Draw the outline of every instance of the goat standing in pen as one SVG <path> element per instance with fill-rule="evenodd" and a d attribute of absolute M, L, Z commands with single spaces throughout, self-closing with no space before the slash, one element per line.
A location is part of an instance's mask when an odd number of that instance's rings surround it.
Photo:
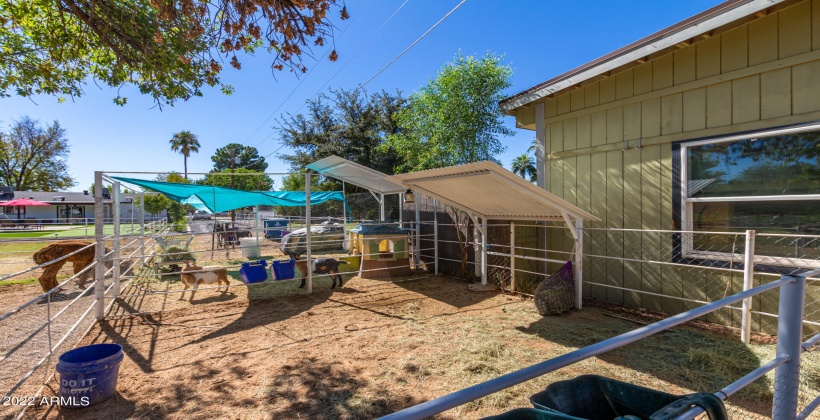
<path fill-rule="evenodd" d="M 227 268 L 218 265 L 201 267 L 202 266 L 190 265 L 186 259 L 184 262 L 186 266 L 180 271 L 180 278 L 184 286 L 184 288 L 179 299 L 183 301 L 185 292 L 189 287 L 193 286 L 189 300 L 192 301 L 195 293 L 200 284 L 207 285 L 217 283 L 217 291 L 224 281 L 226 287 L 223 293 L 227 293 L 229 288 L 230 283 L 227 276 Z"/>

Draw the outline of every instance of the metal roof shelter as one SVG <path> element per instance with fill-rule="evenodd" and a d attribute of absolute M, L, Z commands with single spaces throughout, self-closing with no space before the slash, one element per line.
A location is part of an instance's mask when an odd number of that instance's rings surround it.
<path fill-rule="evenodd" d="M 324 176 L 328 176 L 339 180 L 348 183 L 367 189 L 379 203 L 381 220 L 385 220 L 384 197 L 385 194 L 403 194 L 408 189 L 400 184 L 387 180 L 388 175 L 356 163 L 335 155 L 331 156 L 321 159 L 306 166 L 306 168 L 316 171 Z"/>
<path fill-rule="evenodd" d="M 482 284 L 487 285 L 487 221 L 491 219 L 498 220 L 524 220 L 563 221 L 570 230 L 575 242 L 576 278 L 576 307 L 580 308 L 581 300 L 582 258 L 583 242 L 579 230 L 583 228 L 583 221 L 601 221 L 597 217 L 523 179 L 493 162 L 486 161 L 475 163 L 391 176 L 386 179 L 464 211 L 470 216 L 480 232 L 482 241 L 481 264 Z"/>

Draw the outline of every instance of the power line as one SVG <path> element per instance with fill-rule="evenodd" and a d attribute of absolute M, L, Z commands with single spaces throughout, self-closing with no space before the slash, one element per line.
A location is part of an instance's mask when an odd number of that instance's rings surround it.
<path fill-rule="evenodd" d="M 310 70 L 305 77 L 301 78 L 298 84 L 294 88 L 280 104 L 254 131 L 243 143 L 247 142 L 257 133 L 275 116 L 277 111 L 281 108 L 318 66 L 327 55 L 333 46 L 329 46 L 323 53 L 316 65 L 312 66 Z M 334 45 L 336 40 L 340 39 L 350 26 L 361 16 L 362 16 L 365 9 L 371 0 L 367 0 L 360 10 L 360 11 L 348 24 L 334 40 Z M 265 138 L 253 147 L 257 147 L 268 140 Z"/>
<path fill-rule="evenodd" d="M 366 86 L 368 83 L 377 77 L 401 57 L 441 23 L 467 1 L 463 0 L 457 5 L 423 34 L 392 60 L 380 70 L 370 78 L 359 86 L 363 87 Z"/>

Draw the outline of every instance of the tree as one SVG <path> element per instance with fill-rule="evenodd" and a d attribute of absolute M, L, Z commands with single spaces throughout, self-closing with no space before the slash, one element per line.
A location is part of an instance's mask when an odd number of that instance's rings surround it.
<path fill-rule="evenodd" d="M 527 179 L 528 176 L 531 182 L 536 181 L 537 177 L 537 171 L 535 163 L 532 157 L 525 153 L 513 159 L 511 166 L 512 172 L 519 175 L 523 178 Z"/>
<path fill-rule="evenodd" d="M 305 191 L 305 171 L 304 169 L 297 173 L 292 173 L 282 179 L 282 191 Z M 311 177 L 311 191 L 335 191 L 335 185 L 321 182 L 321 176 L 314 173 Z"/>
<path fill-rule="evenodd" d="M 458 54 L 452 63 L 446 64 L 431 81 L 410 97 L 407 108 L 399 112 L 397 118 L 399 132 L 388 137 L 387 147 L 393 147 L 404 160 L 403 170 L 421 170 L 488 160 L 497 161 L 495 156 L 505 150 L 498 136 L 512 136 L 512 130 L 504 126 L 498 102 L 504 98 L 503 90 L 511 86 L 511 67 L 501 65 L 501 58 L 491 54 L 479 59 L 472 56 L 466 57 Z"/>
<path fill-rule="evenodd" d="M 337 0 L 250 0 L 246 1 L 222 0 L 131 0 L 95 1 L 85 0 L 31 1 L 0 0 L 0 41 L 4 47 L 0 57 L 0 95 L 30 96 L 35 94 L 82 95 L 84 86 L 90 79 L 115 87 L 134 84 L 141 93 L 150 95 L 158 106 L 202 95 L 202 86 L 221 86 L 224 93 L 230 93 L 232 88 L 219 82 L 224 60 L 237 69 L 242 68 L 237 53 L 249 53 L 263 48 L 274 55 L 271 69 L 303 73 L 308 71 L 302 60 L 303 53 L 311 56 L 311 45 L 320 46 L 333 41 L 333 25 L 328 16 L 331 7 L 337 6 Z M 340 9 L 340 19 L 350 18 L 345 6 Z M 117 95 L 114 103 L 125 104 L 127 99 Z M 332 62 L 338 57 L 335 49 L 328 55 Z"/>
<path fill-rule="evenodd" d="M 184 158 L 184 175 L 185 179 L 188 179 L 187 166 L 187 160 L 191 152 L 195 153 L 199 151 L 200 144 L 198 140 L 197 136 L 188 131 L 183 131 L 173 134 L 172 139 L 169 141 L 172 151 L 181 153 Z"/>
<path fill-rule="evenodd" d="M 360 88 L 351 90 L 330 90 L 330 96 L 323 94 L 314 99 L 308 100 L 306 114 L 293 115 L 289 114 L 278 120 L 280 138 L 284 145 L 295 151 L 293 155 L 279 155 L 281 159 L 288 163 L 294 172 L 301 170 L 308 164 L 331 155 L 336 155 L 391 175 L 402 162 L 395 150 L 389 147 L 381 147 L 387 136 L 398 133 L 399 129 L 394 117 L 407 104 L 400 92 L 393 94 L 384 91 L 370 95 Z"/>
<path fill-rule="evenodd" d="M 272 191 L 274 183 L 272 179 L 263 173 L 243 168 L 239 168 L 235 170 L 235 174 L 246 174 L 253 173 L 259 175 L 237 175 L 233 176 L 230 169 L 227 169 L 209 174 L 204 178 L 196 181 L 196 183 L 202 185 L 217 186 L 237 189 L 247 191 Z"/>
<path fill-rule="evenodd" d="M 14 123 L 7 132 L 0 132 L 0 184 L 10 186 L 19 191 L 25 190 L 38 191 L 57 191 L 69 188 L 76 184 L 72 177 L 68 174 L 67 160 L 69 152 L 69 145 L 65 135 L 65 131 L 56 120 L 50 126 L 42 127 L 39 122 L 26 116 Z"/>
<path fill-rule="evenodd" d="M 155 181 L 174 183 L 179 183 L 188 184 L 192 183 L 188 179 L 184 178 L 180 173 L 173 171 L 166 174 L 159 174 L 155 177 Z"/>
<path fill-rule="evenodd" d="M 162 211 L 167 210 L 171 203 L 171 200 L 161 194 L 146 194 L 144 197 L 145 201 L 144 206 L 145 211 L 154 216 Z"/>
<path fill-rule="evenodd" d="M 258 150 L 256 148 L 235 143 L 231 143 L 221 148 L 217 149 L 215 153 L 211 158 L 214 163 L 214 167 L 213 172 L 220 172 L 227 169 L 236 168 L 243 168 L 257 172 L 264 172 L 268 166 L 264 158 L 259 156 Z M 240 162 L 235 164 L 234 160 L 236 157 L 240 157 Z"/>

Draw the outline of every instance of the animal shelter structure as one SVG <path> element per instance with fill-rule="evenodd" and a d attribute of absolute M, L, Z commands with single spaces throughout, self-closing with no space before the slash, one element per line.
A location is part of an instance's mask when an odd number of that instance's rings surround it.
<path fill-rule="evenodd" d="M 378 222 L 365 222 L 348 231 L 348 252 L 354 255 L 361 255 L 361 260 L 359 276 L 365 278 L 378 278 L 404 276 L 410 275 L 410 265 L 407 232 L 397 224 Z"/>

